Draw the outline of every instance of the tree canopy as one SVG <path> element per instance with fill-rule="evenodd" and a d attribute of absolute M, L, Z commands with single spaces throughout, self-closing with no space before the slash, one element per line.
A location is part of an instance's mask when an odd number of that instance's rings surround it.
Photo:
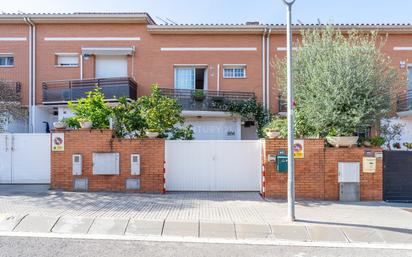
<path fill-rule="evenodd" d="M 293 62 L 293 77 L 296 120 L 296 132 L 298 136 L 352 135 L 361 126 L 371 126 L 391 110 L 391 94 L 399 84 L 399 77 L 396 68 L 392 67 L 390 58 L 381 52 L 385 42 L 379 39 L 378 35 L 373 32 L 363 34 L 357 31 L 350 31 L 347 35 L 329 26 L 324 29 L 306 30 L 302 32 L 301 39 L 297 45 L 297 51 L 294 51 Z M 277 84 L 281 90 L 281 94 L 285 97 L 286 77 L 286 59 L 279 59 L 274 62 L 277 79 Z"/>

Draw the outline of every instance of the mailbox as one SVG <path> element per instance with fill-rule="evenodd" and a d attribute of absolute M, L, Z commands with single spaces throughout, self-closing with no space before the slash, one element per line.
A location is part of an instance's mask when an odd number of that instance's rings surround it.
<path fill-rule="evenodd" d="M 286 173 L 288 170 L 288 158 L 285 153 L 284 151 L 280 151 L 278 155 L 276 157 L 276 167 L 278 172 L 282 173 Z"/>

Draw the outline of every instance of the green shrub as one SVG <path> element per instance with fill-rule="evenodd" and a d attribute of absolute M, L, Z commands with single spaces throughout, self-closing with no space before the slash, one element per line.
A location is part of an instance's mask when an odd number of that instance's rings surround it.
<path fill-rule="evenodd" d="M 296 104 L 295 111 L 296 122 L 294 127 L 298 136 L 323 136 L 327 135 L 346 136 L 352 136 L 360 126 L 372 126 L 391 110 L 391 92 L 395 92 L 394 88 L 400 85 L 396 68 L 392 65 L 391 61 L 382 51 L 383 43 L 378 40 L 376 33 L 363 34 L 353 31 L 345 34 L 330 27 L 323 29 L 308 30 L 302 31 L 302 38 L 296 46 L 300 49 L 294 53 L 293 69 L 294 99 Z M 286 84 L 286 59 L 279 60 L 275 62 L 277 82 L 285 98 Z"/>
<path fill-rule="evenodd" d="M 85 98 L 78 99 L 77 103 L 70 101 L 68 104 L 69 108 L 72 110 L 75 116 L 74 117 L 79 123 L 80 119 L 91 121 L 93 123 L 92 126 L 93 129 L 102 129 L 109 128 L 109 118 L 111 114 L 111 109 L 105 101 L 104 102 L 105 97 L 100 88 L 97 88 L 92 91 L 88 92 Z"/>
<path fill-rule="evenodd" d="M 162 96 L 160 90 L 157 85 L 152 85 L 152 91 L 151 95 L 143 96 L 138 99 L 136 104 L 139 105 L 140 116 L 145 120 L 146 124 L 146 128 L 161 133 L 165 133 L 171 130 L 174 126 L 176 124 L 182 123 L 184 120 L 181 114 L 182 110 L 180 106 L 175 99 L 172 99 L 165 96 Z"/>
<path fill-rule="evenodd" d="M 280 137 L 282 138 L 286 138 L 287 136 L 287 120 L 286 118 L 274 117 L 271 121 L 266 124 L 263 129 L 264 131 L 273 130 L 279 132 L 280 132 Z"/>
<path fill-rule="evenodd" d="M 369 140 L 372 146 L 377 147 L 379 147 L 385 144 L 385 139 L 383 137 L 379 136 L 375 136 L 371 138 L 369 139 L 371 140 Z"/>

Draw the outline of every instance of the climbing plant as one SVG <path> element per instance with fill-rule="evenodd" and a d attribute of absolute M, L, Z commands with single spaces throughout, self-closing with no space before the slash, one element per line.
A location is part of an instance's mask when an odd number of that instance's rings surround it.
<path fill-rule="evenodd" d="M 228 103 L 227 110 L 232 113 L 241 115 L 242 120 L 254 120 L 257 124 L 257 130 L 256 132 L 259 138 L 265 137 L 263 129 L 268 120 L 269 115 L 268 114 L 260 103 L 257 102 L 255 98 L 253 98 L 246 101 L 240 102 L 232 102 Z"/>

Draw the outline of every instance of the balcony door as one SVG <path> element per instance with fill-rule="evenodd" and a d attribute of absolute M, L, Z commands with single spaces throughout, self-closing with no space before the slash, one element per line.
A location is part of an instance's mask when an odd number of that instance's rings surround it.
<path fill-rule="evenodd" d="M 197 89 L 206 90 L 208 82 L 207 77 L 207 68 L 205 67 L 175 67 L 175 88 L 178 89 L 185 89 L 192 90 Z"/>
<path fill-rule="evenodd" d="M 124 77 L 128 77 L 127 56 L 125 55 L 96 55 L 96 66 L 95 64 L 96 70 L 95 72 L 96 78 Z"/>

